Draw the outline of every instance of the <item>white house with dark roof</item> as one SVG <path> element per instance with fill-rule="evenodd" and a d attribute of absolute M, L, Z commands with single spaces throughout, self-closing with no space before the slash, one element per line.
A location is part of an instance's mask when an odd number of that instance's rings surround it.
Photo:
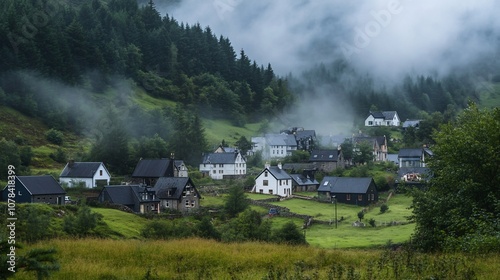
<path fill-rule="evenodd" d="M 264 155 L 264 158 L 283 158 L 292 154 L 292 152 L 297 150 L 297 143 L 294 135 L 284 134 L 265 134 L 266 143 Z"/>
<path fill-rule="evenodd" d="M 14 199 L 16 203 L 44 203 L 61 205 L 65 203 L 65 198 L 66 192 L 56 180 L 50 175 L 46 175 L 42 176 L 15 176 L 15 195 Z M 7 201 L 10 193 L 7 185 L 1 193 L 2 201 Z"/>
<path fill-rule="evenodd" d="M 282 165 L 278 163 L 278 166 L 270 166 L 267 164 L 263 171 L 256 177 L 253 192 L 265 194 L 270 194 L 277 195 L 285 197 L 291 196 L 293 187 L 292 182 L 292 178 L 286 171 L 282 169 Z"/>
<path fill-rule="evenodd" d="M 60 184 L 65 185 L 72 187 L 82 184 L 87 188 L 93 188 L 99 185 L 109 185 L 111 177 L 110 173 L 102 162 L 77 162 L 69 161 L 66 165 L 61 173 L 59 177 Z"/>
<path fill-rule="evenodd" d="M 365 119 L 365 126 L 400 126 L 401 122 L 399 117 L 396 111 L 378 111 L 376 112 L 370 112 L 369 116 Z"/>
<path fill-rule="evenodd" d="M 217 180 L 234 177 L 240 177 L 246 175 L 246 161 L 239 151 L 233 152 L 211 153 L 204 155 L 202 162 L 199 167 L 200 172 L 211 177 L 213 179 Z"/>

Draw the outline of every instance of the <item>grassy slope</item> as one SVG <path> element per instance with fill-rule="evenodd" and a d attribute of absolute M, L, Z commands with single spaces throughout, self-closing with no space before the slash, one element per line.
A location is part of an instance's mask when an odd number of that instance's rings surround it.
<path fill-rule="evenodd" d="M 129 213 L 114 209 L 100 208 L 92 208 L 92 211 L 103 215 L 103 220 L 108 226 L 116 235 L 117 237 L 121 237 L 129 239 L 141 239 L 140 232 L 147 222 L 145 218 Z"/>

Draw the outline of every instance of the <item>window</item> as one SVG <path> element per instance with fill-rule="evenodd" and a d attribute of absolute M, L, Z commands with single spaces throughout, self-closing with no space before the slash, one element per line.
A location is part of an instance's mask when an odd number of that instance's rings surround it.
<path fill-rule="evenodd" d="M 192 200 L 191 203 L 191 207 L 195 207 L 195 200 Z"/>
<path fill-rule="evenodd" d="M 363 199 L 363 195 L 358 195 L 358 201 L 362 201 Z"/>
<path fill-rule="evenodd" d="M 103 171 L 101 169 L 99 173 L 101 177 L 102 175 L 103 177 Z"/>
<path fill-rule="evenodd" d="M 351 199 L 351 194 L 347 194 L 346 196 L 346 200 L 350 201 Z"/>
<path fill-rule="evenodd" d="M 273 194 L 273 190 L 271 188 L 269 191 L 269 194 Z"/>
<path fill-rule="evenodd" d="M 374 201 L 374 194 L 371 194 L 371 200 Z"/>
<path fill-rule="evenodd" d="M 259 193 L 263 194 L 263 189 L 259 189 Z"/>
<path fill-rule="evenodd" d="M 185 200 L 185 206 L 188 207 L 189 207 L 189 200 Z"/>
<path fill-rule="evenodd" d="M 268 172 L 266 171 L 265 170 L 264 177 L 268 177 Z"/>
<path fill-rule="evenodd" d="M 219 164 L 219 167 L 223 168 L 221 167 L 225 166 L 223 164 Z"/>
<path fill-rule="evenodd" d="M 216 170 L 213 170 L 213 174 L 216 174 Z"/>
<path fill-rule="evenodd" d="M 223 170 L 219 170 L 219 174 L 223 174 Z"/>
<path fill-rule="evenodd" d="M 279 180 L 279 184 L 281 187 L 282 184 L 282 180 Z"/>
<path fill-rule="evenodd" d="M 169 201 L 165 201 L 164 205 L 165 205 L 166 208 L 169 208 Z"/>
<path fill-rule="evenodd" d="M 368 123 L 370 126 L 373 125 L 373 121 L 369 121 Z"/>
<path fill-rule="evenodd" d="M 263 186 L 268 186 L 268 180 L 263 180 Z"/>

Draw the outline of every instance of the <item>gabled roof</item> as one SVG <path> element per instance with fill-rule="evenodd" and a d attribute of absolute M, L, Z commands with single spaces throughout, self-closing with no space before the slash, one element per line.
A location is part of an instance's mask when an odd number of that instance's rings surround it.
<path fill-rule="evenodd" d="M 106 192 L 108 195 L 111 203 L 117 204 L 128 205 L 133 205 L 135 202 L 133 198 L 134 194 L 135 195 L 131 188 L 131 186 L 125 185 L 114 185 L 112 186 L 105 186 L 101 192 L 101 193 Z"/>
<path fill-rule="evenodd" d="M 423 152 L 421 148 L 403 148 L 405 149 L 400 149 L 398 153 L 398 158 L 411 157 L 421 157 Z"/>
<path fill-rule="evenodd" d="M 90 178 L 94 177 L 95 174 L 99 168 L 101 164 L 102 164 L 105 170 L 108 171 L 102 162 L 75 162 L 73 163 L 67 163 L 60 175 L 60 177 L 77 178 Z M 109 171 L 108 174 L 109 176 Z"/>
<path fill-rule="evenodd" d="M 148 190 L 148 188 L 138 185 L 112 185 L 108 186 L 105 186 L 101 192 L 106 191 L 108 195 L 111 202 L 116 204 L 129 205 L 133 205 L 137 201 L 141 202 L 142 200 L 140 193 Z M 155 200 L 148 200 L 148 202 L 155 201 L 160 201 L 157 199 Z"/>
<path fill-rule="evenodd" d="M 205 155 L 203 159 L 203 164 L 234 164 L 238 153 L 210 153 Z"/>
<path fill-rule="evenodd" d="M 60 185 L 52 176 L 48 175 L 42 176 L 17 176 L 16 178 L 21 184 L 25 186 L 28 191 L 33 195 L 57 194 L 66 194 L 66 192 Z"/>
<path fill-rule="evenodd" d="M 311 153 L 309 161 L 312 162 L 337 162 L 338 160 L 339 154 L 339 150 L 333 149 L 331 150 L 313 150 Z"/>
<path fill-rule="evenodd" d="M 354 144 L 358 144 L 363 142 L 367 142 L 371 144 L 378 144 L 377 138 L 376 137 L 362 136 L 357 136 L 353 137 L 353 142 Z"/>
<path fill-rule="evenodd" d="M 367 192 L 373 180 L 371 177 L 324 177 L 318 189 L 319 192 L 344 193 L 356 193 L 363 194 Z"/>
<path fill-rule="evenodd" d="M 278 180 L 282 180 L 291 179 L 290 175 L 284 170 L 280 168 L 277 166 L 269 166 L 271 167 L 267 167 L 262 171 L 261 171 L 257 177 L 258 177 L 263 173 L 266 171 L 267 171 L 274 177 Z"/>
<path fill-rule="evenodd" d="M 300 186 L 319 185 L 319 183 L 316 179 L 312 178 L 312 179 L 305 176 L 301 174 L 290 174 L 290 176 L 295 183 Z"/>
<path fill-rule="evenodd" d="M 315 130 L 300 130 L 295 132 L 295 137 L 297 140 L 301 139 L 312 138 L 316 138 L 316 135 Z"/>
<path fill-rule="evenodd" d="M 398 113 L 395 111 L 373 111 L 375 112 L 370 112 L 370 116 L 371 115 L 376 119 L 393 120 L 396 114 Z"/>
<path fill-rule="evenodd" d="M 397 112 L 395 111 L 383 111 L 382 113 L 384 116 L 385 120 L 390 120 L 394 119 L 395 115 L 397 115 Z"/>
<path fill-rule="evenodd" d="M 174 174 L 169 174 L 172 173 L 169 169 L 170 164 L 171 160 L 169 159 L 141 159 L 136 166 L 132 175 L 132 177 L 139 178 L 156 178 L 168 176 L 174 176 Z"/>
<path fill-rule="evenodd" d="M 180 198 L 185 188 L 188 184 L 194 187 L 194 185 L 189 177 L 162 177 L 158 179 L 155 185 L 151 190 L 156 192 L 157 197 L 161 199 L 171 198 L 176 199 Z M 168 194 L 169 189 L 171 192 L 170 197 Z M 196 191 L 199 197 L 199 194 L 195 188 L 193 191 Z"/>

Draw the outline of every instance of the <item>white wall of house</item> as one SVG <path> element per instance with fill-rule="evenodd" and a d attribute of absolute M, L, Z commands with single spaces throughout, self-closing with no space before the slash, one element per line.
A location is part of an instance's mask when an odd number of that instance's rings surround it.
<path fill-rule="evenodd" d="M 269 171 L 265 170 L 265 171 L 261 173 L 259 177 L 256 178 L 255 189 L 253 190 L 257 193 L 270 194 L 282 196 L 286 197 L 292 195 L 292 178 L 281 180 L 276 179 Z"/>
<path fill-rule="evenodd" d="M 93 188 L 97 186 L 96 182 L 99 181 L 106 181 L 106 185 L 109 185 L 110 179 L 110 175 L 102 164 L 101 164 L 94 174 L 93 178 L 78 178 L 64 177 L 60 177 L 59 181 L 61 185 L 62 184 L 64 183 L 68 185 L 67 186 L 71 187 L 76 186 L 82 182 L 84 183 L 86 188 Z"/>
<path fill-rule="evenodd" d="M 204 163 L 200 164 L 200 171 L 208 173 L 211 178 L 215 180 L 221 180 L 225 176 L 246 175 L 246 163 L 243 157 L 238 153 L 234 163 L 224 163 L 226 164 L 220 163 L 208 163 L 204 164 Z"/>

